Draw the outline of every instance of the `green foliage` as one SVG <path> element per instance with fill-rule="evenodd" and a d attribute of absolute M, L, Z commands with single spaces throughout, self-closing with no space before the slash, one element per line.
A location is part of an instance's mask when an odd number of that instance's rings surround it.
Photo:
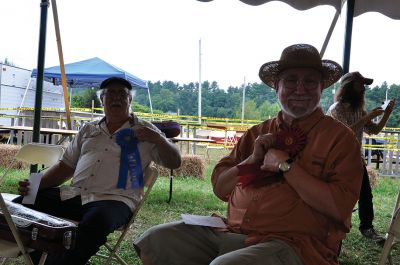
<path fill-rule="evenodd" d="M 280 111 L 280 107 L 279 103 L 275 102 L 276 103 L 272 103 L 268 101 L 263 102 L 260 107 L 259 106 L 260 118 L 262 120 L 268 119 L 274 116 Z"/>
<path fill-rule="evenodd" d="M 145 106 L 138 103 L 134 101 L 132 104 L 132 111 L 135 112 L 151 113 L 151 110 L 149 106 Z M 153 113 L 160 114 L 164 113 L 163 112 L 159 110 L 153 110 Z"/>
<path fill-rule="evenodd" d="M 169 178 L 165 177 L 159 177 L 150 195 L 141 209 L 129 234 L 123 242 L 120 254 L 127 259 L 128 263 L 136 265 L 141 264 L 132 246 L 132 240 L 139 237 L 144 231 L 153 226 L 159 224 L 179 220 L 181 219 L 180 214 L 185 213 L 210 216 L 213 213 L 217 213 L 223 217 L 226 213 L 226 204 L 217 198 L 213 193 L 210 182 L 211 171 L 215 165 L 215 161 L 206 163 L 206 180 L 202 180 L 190 178 L 174 178 L 174 185 L 173 198 L 171 203 L 167 203 L 169 184 Z M 341 265 L 376 265 L 379 259 L 382 247 L 362 237 L 358 231 L 359 221 L 357 212 L 354 212 L 352 218 L 352 229 L 343 242 L 342 250 L 339 259 Z M 373 191 L 375 215 L 374 226 L 381 234 L 387 231 L 400 182 L 398 178 L 381 177 L 378 180 L 376 188 Z M 28 174 L 28 170 L 12 170 L 0 187 L 0 192 L 15 193 L 18 181 L 24 179 Z M 399 264 L 400 252 L 395 250 L 393 257 L 394 264 Z M 93 257 L 90 264 L 102 264 L 103 260 Z M 115 241 L 117 233 L 108 236 Z M 15 264 L 23 264 L 21 257 Z M 4 169 L 0 167 L 0 174 L 4 174 Z"/>
<path fill-rule="evenodd" d="M 94 107 L 97 108 L 101 107 L 101 104 L 96 94 L 96 90 L 94 89 L 86 89 L 72 95 L 72 98 L 71 107 L 80 108 L 91 108 L 92 106 L 92 101 L 94 101 Z"/>
<path fill-rule="evenodd" d="M 165 112 L 179 113 L 182 115 L 198 116 L 198 83 L 181 84 L 170 81 L 158 81 L 154 83 L 149 82 L 149 88 L 151 96 L 153 108 Z M 220 88 L 217 82 L 204 81 L 202 85 L 202 116 L 206 117 L 241 118 L 243 87 L 236 87 Z M 275 90 L 261 83 L 250 83 L 246 85 L 245 97 L 246 101 L 245 108 L 245 119 L 258 119 L 262 120 L 275 115 L 280 109 L 277 100 Z M 385 81 L 381 86 L 376 86 L 372 88 L 367 87 L 366 94 L 366 109 L 370 110 L 381 105 L 385 99 L 387 94 L 389 99 L 397 99 L 397 104 L 386 126 L 395 127 L 400 127 L 400 85 L 393 84 L 389 86 Z M 335 84 L 323 91 L 320 103 L 324 112 L 326 112 L 330 105 L 334 103 L 334 93 L 338 88 L 338 84 Z M 134 101 L 143 106 L 150 106 L 148 94 L 148 90 L 138 89 Z M 134 111 L 138 111 L 135 106 Z"/>
<path fill-rule="evenodd" d="M 246 100 L 245 102 L 244 115 L 244 119 L 259 120 L 260 118 L 260 113 L 258 109 L 257 110 L 256 102 L 253 100 Z M 242 110 L 242 106 L 240 106 L 238 110 L 236 115 L 237 117 L 241 117 Z"/>

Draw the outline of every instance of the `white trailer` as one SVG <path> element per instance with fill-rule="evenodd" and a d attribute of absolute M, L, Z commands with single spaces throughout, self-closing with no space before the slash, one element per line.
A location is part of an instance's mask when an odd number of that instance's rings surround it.
<path fill-rule="evenodd" d="M 14 66 L 11 66 L 0 63 L 0 114 L 15 116 L 19 113 L 17 110 L 9 110 L 9 108 L 30 107 L 34 107 L 36 88 L 36 78 L 31 78 L 31 70 L 26 69 Z M 62 90 L 62 86 L 56 86 L 49 82 L 44 81 L 43 88 L 42 108 L 64 108 L 64 102 Z M 11 125 L 11 119 L 9 118 L 0 117 L 0 124 L 7 125 Z"/>

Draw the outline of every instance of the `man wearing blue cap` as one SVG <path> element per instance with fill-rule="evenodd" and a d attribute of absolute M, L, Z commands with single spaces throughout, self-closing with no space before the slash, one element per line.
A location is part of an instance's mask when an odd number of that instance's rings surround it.
<path fill-rule="evenodd" d="M 99 121 L 91 122 L 84 125 L 69 145 L 60 161 L 43 174 L 36 202 L 32 208 L 58 217 L 76 220 L 80 220 L 77 231 L 76 247 L 61 254 L 49 254 L 45 264 L 70 265 L 85 264 L 107 240 L 107 235 L 128 222 L 137 204 L 141 199 L 143 194 L 143 182 L 146 177 L 143 173 L 152 161 L 169 168 L 176 168 L 180 166 L 181 158 L 178 150 L 174 144 L 152 124 L 138 118 L 131 112 L 132 88 L 131 84 L 123 78 L 112 77 L 102 81 L 98 94 L 104 107 L 105 117 Z M 26 195 L 29 191 L 29 182 L 23 180 L 19 185 L 19 194 Z M 71 179 L 71 185 L 61 186 L 64 182 Z M 41 256 L 36 254 L 31 257 Z"/>

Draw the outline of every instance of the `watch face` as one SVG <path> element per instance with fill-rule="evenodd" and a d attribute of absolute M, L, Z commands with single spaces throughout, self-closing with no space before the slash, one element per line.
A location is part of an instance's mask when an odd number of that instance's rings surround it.
<path fill-rule="evenodd" d="M 279 165 L 279 170 L 283 171 L 284 172 L 288 171 L 290 168 L 290 164 L 285 161 L 283 163 L 282 161 Z"/>

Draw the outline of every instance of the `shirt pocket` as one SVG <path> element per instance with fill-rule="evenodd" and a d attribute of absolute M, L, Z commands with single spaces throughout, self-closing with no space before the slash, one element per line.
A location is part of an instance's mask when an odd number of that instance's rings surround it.
<path fill-rule="evenodd" d="M 97 137 L 92 136 L 94 137 L 87 137 L 83 139 L 83 141 L 81 151 L 81 156 L 83 156 L 89 152 L 95 152 L 103 145 L 99 144 L 99 143 L 98 139 L 96 139 Z"/>
<path fill-rule="evenodd" d="M 312 154 L 310 160 L 311 160 L 309 173 L 313 176 L 319 178 L 321 178 L 325 167 L 326 159 L 323 155 L 316 154 Z"/>

